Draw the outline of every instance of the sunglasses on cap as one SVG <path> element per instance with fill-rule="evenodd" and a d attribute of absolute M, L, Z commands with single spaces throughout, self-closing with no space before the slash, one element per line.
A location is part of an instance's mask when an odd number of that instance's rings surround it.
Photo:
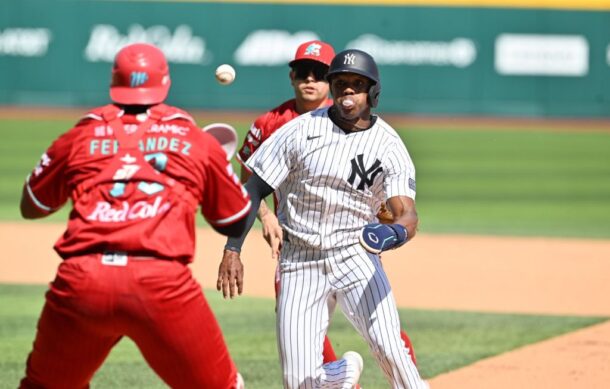
<path fill-rule="evenodd" d="M 323 64 L 314 62 L 312 63 L 303 63 L 295 64 L 292 68 L 295 73 L 295 78 L 303 80 L 309 77 L 311 73 L 316 81 L 324 81 L 329 68 L 329 67 Z"/>

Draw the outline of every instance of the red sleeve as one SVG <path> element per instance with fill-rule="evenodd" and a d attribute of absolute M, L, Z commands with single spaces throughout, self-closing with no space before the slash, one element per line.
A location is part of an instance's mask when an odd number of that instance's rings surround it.
<path fill-rule="evenodd" d="M 205 133 L 205 142 L 208 144 L 205 170 L 203 198 L 201 206 L 203 216 L 210 224 L 218 226 L 224 226 L 232 224 L 238 221 L 247 215 L 251 207 L 250 197 L 233 170 L 231 163 L 226 160 L 226 155 L 220 144 L 211 136 Z"/>
<path fill-rule="evenodd" d="M 266 113 L 255 120 L 245 138 L 242 146 L 237 154 L 238 160 L 244 166 L 249 157 L 257 150 L 260 145 L 270 134 L 265 134 L 268 122 L 270 118 L 270 113 Z"/>
<path fill-rule="evenodd" d="M 58 138 L 47 150 L 42 156 L 40 160 L 28 177 L 26 181 L 26 186 L 27 192 L 31 201 L 37 208 L 46 213 L 51 213 L 55 211 L 65 204 L 70 194 L 68 187 L 66 172 L 74 138 L 75 131 L 69 131 Z"/>
<path fill-rule="evenodd" d="M 259 148 L 260 144 L 270 137 L 276 130 L 286 123 L 299 115 L 296 111 L 296 100 L 292 99 L 283 103 L 279 106 L 258 117 L 252 125 L 247 135 L 241 148 L 237 154 L 237 158 L 244 168 L 248 169 L 245 163 L 252 154 Z"/>

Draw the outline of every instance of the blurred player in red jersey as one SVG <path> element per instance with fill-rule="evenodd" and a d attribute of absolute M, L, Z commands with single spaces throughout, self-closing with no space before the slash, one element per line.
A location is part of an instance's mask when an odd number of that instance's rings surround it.
<path fill-rule="evenodd" d="M 289 77 L 291 85 L 294 91 L 294 97 L 260 116 L 253 123 L 237 156 L 241 164 L 241 180 L 244 184 L 252 174 L 245 164 L 248 158 L 257 150 L 260 145 L 278 129 L 291 120 L 306 112 L 332 105 L 334 100 L 328 98 L 329 86 L 325 77 L 335 53 L 331 45 L 322 41 L 314 40 L 302 43 L 297 49 L 294 58 L 289 64 L 290 68 Z M 272 258 L 278 261 L 283 238 L 283 233 L 276 216 L 269 208 L 265 202 L 261 202 L 258 215 L 263 227 L 263 236 L 272 249 Z M 324 340 L 323 357 L 324 363 L 338 359 L 329 340 L 326 336 Z M 406 347 L 410 349 L 410 356 L 415 364 L 416 360 L 411 341 L 405 331 L 401 331 L 401 336 L 405 343 Z M 279 290 L 279 272 L 276 268 L 275 288 L 276 296 Z"/>
<path fill-rule="evenodd" d="M 253 123 L 242 146 L 237 155 L 237 159 L 242 164 L 241 175 L 241 180 L 245 183 L 251 174 L 245 162 L 259 146 L 277 130 L 286 123 L 304 113 L 333 104 L 333 100 L 328 98 L 329 90 L 328 82 L 324 79 L 335 53 L 333 48 L 330 44 L 317 40 L 302 43 L 297 49 L 294 60 L 289 63 L 290 69 L 289 76 L 291 85 L 294 91 L 294 97 L 260 116 Z M 263 225 L 263 233 L 264 237 L 271 247 L 273 259 L 278 260 L 282 239 L 282 230 L 275 215 L 263 201 L 258 212 L 258 216 Z"/>
<path fill-rule="evenodd" d="M 26 375 L 21 382 L 21 388 L 85 388 L 114 345 L 125 335 L 134 341 L 151 367 L 171 388 L 243 388 L 243 382 L 228 352 L 220 327 L 188 265 L 193 260 L 195 240 L 195 218 L 198 207 L 206 219 L 221 235 L 234 236 L 244 230 L 244 217 L 251 207 L 249 196 L 232 170 L 224 151 L 214 138 L 200 129 L 189 114 L 177 108 L 163 104 L 170 87 L 169 67 L 163 53 L 151 44 L 131 44 L 119 51 L 115 59 L 110 90 L 111 104 L 94 109 L 50 146 L 26 181 L 21 201 L 21 214 L 28 220 L 50 215 L 71 199 L 72 207 L 66 231 L 53 247 L 63 260 L 47 293 L 33 348 L 27 361 Z M 229 269 L 232 275 L 242 269 Z"/>

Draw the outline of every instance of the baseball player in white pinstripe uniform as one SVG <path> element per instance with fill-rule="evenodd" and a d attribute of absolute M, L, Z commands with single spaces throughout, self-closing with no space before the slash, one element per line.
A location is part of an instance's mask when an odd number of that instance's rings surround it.
<path fill-rule="evenodd" d="M 400 247 L 415 235 L 418 219 L 415 207 L 415 169 L 407 150 L 394 129 L 370 111 L 377 104 L 381 88 L 377 67 L 372 57 L 364 52 L 352 49 L 337 54 L 331 63 L 328 76 L 334 105 L 304 114 L 287 123 L 264 142 L 247 162 L 253 173 L 246 186 L 251 196 L 253 206 L 248 223 L 253 223 L 260 200 L 274 191 L 278 201 L 278 217 L 285 236 L 280 260 L 281 282 L 277 316 L 277 336 L 285 388 L 350 388 L 358 382 L 363 362 L 357 353 L 349 352 L 337 361 L 323 365 L 321 351 L 330 316 L 329 299 L 335 299 L 347 318 L 368 343 L 372 353 L 392 388 L 420 389 L 426 387 L 401 338 L 398 312 L 391 289 L 378 255 L 383 251 Z M 229 238 L 225 249 L 217 286 L 226 297 L 241 293 L 243 286 L 243 269 L 239 255 L 246 233 L 240 238 Z M 375 216 L 385 198 L 394 216 L 394 224 L 380 224 Z"/>

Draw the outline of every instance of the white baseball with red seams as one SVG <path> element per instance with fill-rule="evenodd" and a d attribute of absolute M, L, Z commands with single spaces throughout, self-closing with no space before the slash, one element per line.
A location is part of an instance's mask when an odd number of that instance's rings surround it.
<path fill-rule="evenodd" d="M 228 85 L 232 83 L 235 79 L 236 75 L 235 69 L 231 65 L 227 64 L 223 64 L 218 66 L 215 72 L 215 75 L 218 82 L 223 85 Z"/>

